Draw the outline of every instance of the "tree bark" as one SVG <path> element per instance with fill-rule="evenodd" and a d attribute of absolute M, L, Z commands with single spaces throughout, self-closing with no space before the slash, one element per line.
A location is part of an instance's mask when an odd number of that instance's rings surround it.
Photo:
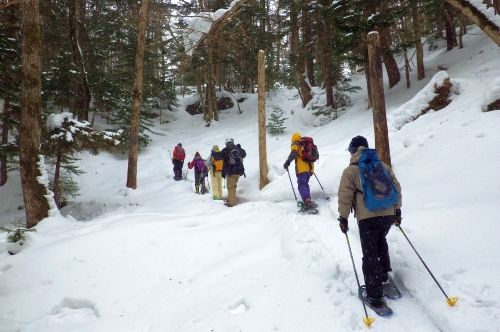
<path fill-rule="evenodd" d="M 307 2 L 303 2 L 302 9 L 302 18 L 303 38 L 304 48 L 307 50 L 311 50 L 314 48 L 312 44 L 312 36 L 313 38 L 311 23 L 308 13 L 309 13 L 310 7 Z M 314 52 L 308 51 L 310 52 L 305 52 L 305 56 L 304 56 L 306 76 L 311 86 L 316 86 L 314 74 Z"/>
<path fill-rule="evenodd" d="M 4 101 L 4 105 L 3 110 L 4 116 L 2 121 L 2 125 L 1 144 L 5 146 L 8 142 L 8 137 L 9 129 L 8 122 L 7 118 L 9 110 L 10 107 L 8 102 Z M 0 160 L 0 186 L 2 186 L 6 184 L 8 178 L 7 165 L 7 158 L 6 154 L 2 154 Z"/>
<path fill-rule="evenodd" d="M 334 107 L 334 97 L 333 88 L 336 82 L 335 81 L 333 73 L 332 53 L 332 49 L 330 37 L 332 33 L 331 30 L 331 21 L 327 18 L 326 11 L 322 10 L 319 17 L 320 23 L 318 27 L 318 47 L 320 51 L 321 62 L 322 68 L 322 77 L 324 82 L 324 86 L 326 94 L 326 107 Z M 323 1 L 321 3 L 324 7 L 328 7 L 329 1 Z"/>
<path fill-rule="evenodd" d="M 60 201 L 59 203 L 60 197 L 60 190 L 59 186 L 61 162 L 62 158 L 62 152 L 58 150 L 55 168 L 53 186 L 54 200 L 57 206 L 60 207 Z"/>
<path fill-rule="evenodd" d="M 382 56 L 385 66 L 388 77 L 389 84 L 389 88 L 393 87 L 401 80 L 401 76 L 397 62 L 393 56 L 389 40 L 389 29 L 385 28 L 380 30 L 380 41 Z"/>
<path fill-rule="evenodd" d="M 414 34 L 416 53 L 417 75 L 417 80 L 421 80 L 425 78 L 425 73 L 424 56 L 423 45 L 421 40 L 420 19 L 418 12 L 418 3 L 415 1 L 412 5 L 413 30 Z"/>
<path fill-rule="evenodd" d="M 300 85 L 299 90 L 299 94 L 301 98 L 303 106 L 304 107 L 312 100 L 311 89 L 307 82 L 305 78 L 305 64 L 303 58 L 300 53 L 299 46 L 299 35 L 298 12 L 298 4 L 292 4 L 290 11 L 291 37 L 291 47 L 292 63 Z"/>
<path fill-rule="evenodd" d="M 142 103 L 144 64 L 145 42 L 145 38 L 148 16 L 148 10 L 149 0 L 142 0 L 138 30 L 137 45 L 135 66 L 134 73 L 134 85 L 132 93 L 133 100 L 132 105 L 130 131 L 130 144 L 128 164 L 127 182 L 126 186 L 133 189 L 137 189 L 137 172 L 138 150 L 139 128 L 141 107 Z"/>
<path fill-rule="evenodd" d="M 265 51 L 260 50 L 258 54 L 258 122 L 259 134 L 258 132 L 259 140 L 259 159 L 260 181 L 260 190 L 269 183 L 267 176 L 268 172 L 267 157 L 266 132 L 266 110 L 265 85 L 266 87 L 265 78 Z"/>
<path fill-rule="evenodd" d="M 79 33 L 78 14 L 80 6 L 77 0 L 71 0 L 69 4 L 69 28 L 73 59 L 78 69 L 78 87 L 74 103 L 74 112 L 78 115 L 78 119 L 82 121 L 88 121 L 88 115 L 91 98 L 89 86 L 88 86 L 86 66 L 82 52 L 82 48 L 79 42 Z"/>
<path fill-rule="evenodd" d="M 41 48 L 40 33 L 39 0 L 23 0 L 22 5 L 22 76 L 21 99 L 21 113 L 19 139 L 19 160 L 22 185 L 26 214 L 27 228 L 33 228 L 40 221 L 48 216 L 49 205 L 47 199 L 43 196 L 47 194 L 45 186 L 38 182 L 37 178 L 41 173 L 37 163 L 40 152 L 41 118 Z"/>
<path fill-rule="evenodd" d="M 369 72 L 372 97 L 373 120 L 375 137 L 375 147 L 380 159 L 391 167 L 391 162 L 386 115 L 385 99 L 383 82 L 381 50 L 379 33 L 374 32 L 369 33 L 367 38 L 369 59 Z"/>
<path fill-rule="evenodd" d="M 447 44 L 447 51 L 451 51 L 457 44 L 456 31 L 452 9 L 449 3 L 445 2 L 443 4 L 444 7 L 445 23 L 446 38 Z"/>
<path fill-rule="evenodd" d="M 488 20 L 486 16 L 475 7 L 465 0 L 445 0 L 445 1 L 461 11 L 464 14 L 475 24 L 487 35 L 500 47 L 500 28 L 492 22 Z"/>

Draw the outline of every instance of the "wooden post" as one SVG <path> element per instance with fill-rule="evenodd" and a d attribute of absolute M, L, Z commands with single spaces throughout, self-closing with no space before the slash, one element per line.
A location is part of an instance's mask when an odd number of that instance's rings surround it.
<path fill-rule="evenodd" d="M 391 167 L 391 162 L 387 123 L 386 116 L 385 99 L 383 82 L 382 63 L 380 41 L 380 37 L 378 32 L 374 31 L 369 33 L 367 38 L 369 62 L 369 69 L 371 96 L 371 101 L 373 113 L 373 117 L 375 138 L 375 147 L 380 159 Z"/>
<path fill-rule="evenodd" d="M 266 136 L 266 121 L 265 88 L 265 52 L 261 49 L 258 54 L 258 117 L 259 139 L 259 155 L 260 177 L 260 189 L 266 186 L 269 182 L 267 177 L 268 171 L 267 159 Z"/>

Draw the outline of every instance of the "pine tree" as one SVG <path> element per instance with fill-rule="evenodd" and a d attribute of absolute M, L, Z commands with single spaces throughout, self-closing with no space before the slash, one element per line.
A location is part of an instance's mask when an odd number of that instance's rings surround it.
<path fill-rule="evenodd" d="M 289 118 L 284 118 L 284 112 L 280 109 L 278 108 L 274 108 L 269 118 L 268 119 L 268 123 L 266 127 L 267 132 L 272 135 L 276 135 L 280 133 L 283 133 L 286 128 L 283 124 L 286 119 L 288 119 Z"/>

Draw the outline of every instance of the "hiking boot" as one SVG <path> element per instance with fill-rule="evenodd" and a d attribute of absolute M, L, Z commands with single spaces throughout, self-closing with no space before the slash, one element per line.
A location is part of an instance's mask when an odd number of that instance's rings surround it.
<path fill-rule="evenodd" d="M 392 315 L 393 312 L 391 308 L 387 306 L 387 305 L 383 297 L 379 298 L 374 298 L 367 296 L 366 287 L 367 286 L 363 285 L 359 288 L 358 293 L 358 295 L 361 300 L 369 307 L 373 310 L 380 316 L 388 316 Z"/>
<path fill-rule="evenodd" d="M 198 195 L 199 193 L 199 186 L 195 186 L 196 190 L 195 191 Z"/>
<path fill-rule="evenodd" d="M 306 198 L 303 205 L 304 206 L 304 210 L 308 210 L 314 208 L 316 208 L 318 205 L 311 200 L 310 198 Z"/>

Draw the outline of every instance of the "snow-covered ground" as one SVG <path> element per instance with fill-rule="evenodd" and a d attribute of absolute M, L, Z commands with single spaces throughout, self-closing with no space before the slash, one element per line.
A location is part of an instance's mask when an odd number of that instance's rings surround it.
<path fill-rule="evenodd" d="M 270 185 L 259 191 L 257 112 L 257 94 L 247 94 L 239 115 L 237 107 L 222 112 L 219 120 L 206 129 L 201 116 L 191 116 L 182 109 L 193 97 L 181 98 L 181 106 L 171 114 L 171 123 L 156 126 L 152 144 L 142 149 L 138 166 L 138 189 L 126 189 L 127 154 L 82 155 L 81 169 L 88 172 L 78 178 L 82 194 L 61 211 L 62 216 L 44 219 L 17 255 L 9 256 L 6 232 L 0 234 L 0 331 L 107 331 L 252 332 L 275 331 L 294 332 L 315 331 L 500 331 L 499 241 L 500 227 L 499 171 L 500 111 L 482 112 L 484 106 L 499 97 L 500 49 L 475 27 L 464 38 L 465 48 L 446 52 L 442 46 L 426 55 L 426 79 L 418 83 L 413 70 L 410 90 L 403 81 L 386 92 L 389 133 L 393 168 L 403 188 L 402 227 L 449 297 L 458 296 L 459 302 L 452 308 L 399 229 L 393 227 L 388 237 L 395 279 L 404 294 L 400 300 L 387 300 L 395 315 L 389 318 L 378 317 L 368 309 L 368 316 L 377 318 L 372 327 L 365 326 L 363 306 L 356 296 L 357 285 L 346 239 L 337 226 L 337 190 L 341 173 L 349 163 L 348 143 L 353 136 L 364 135 L 374 145 L 372 114 L 367 110 L 364 74 L 354 75 L 353 84 L 363 87 L 342 117 L 318 128 L 310 111 L 302 108 L 296 90 L 281 89 L 268 94 L 267 110 L 279 107 L 286 112 L 285 133 L 267 138 Z M 175 182 L 170 157 L 175 145 L 181 141 L 191 159 L 196 151 L 206 158 L 215 143 L 221 147 L 229 136 L 247 150 L 246 178 L 241 178 L 238 188 L 239 205 L 229 209 L 210 195 L 195 195 L 192 170 L 185 181 Z M 290 136 L 295 132 L 314 137 L 321 154 L 315 170 L 324 192 L 315 177 L 311 180 L 312 196 L 320 205 L 320 215 L 299 215 L 289 179 L 282 166 L 289 153 Z M 434 79 L 448 75 L 454 85 L 451 105 L 408 122 L 429 92 L 439 65 L 449 68 Z M 0 225 L 23 216 L 19 177 L 11 172 L 8 184 L 0 189 Z M 349 240 L 358 274 L 362 278 L 359 233 L 351 214 Z"/>

